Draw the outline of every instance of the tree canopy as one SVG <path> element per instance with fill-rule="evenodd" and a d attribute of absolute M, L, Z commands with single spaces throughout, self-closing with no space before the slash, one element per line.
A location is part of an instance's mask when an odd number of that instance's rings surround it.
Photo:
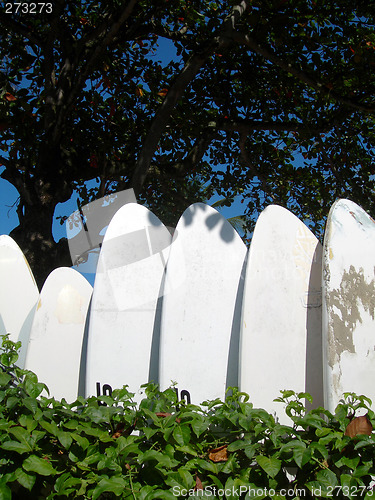
<path fill-rule="evenodd" d="M 371 2 L 340 0 L 325 2 L 317 0 L 109 0 L 102 2 L 91 0 L 56 0 L 47 8 L 29 2 L 0 11 L 0 135 L 1 177 L 15 186 L 19 194 L 17 209 L 20 224 L 11 233 L 25 253 L 40 284 L 56 265 L 70 265 L 67 241 L 54 242 L 52 224 L 56 203 L 67 201 L 76 190 L 83 204 L 119 189 L 133 188 L 139 201 L 148 205 L 166 224 L 172 225 L 191 202 L 206 200 L 217 193 L 229 202 L 240 195 L 250 230 L 259 212 L 267 205 L 274 202 L 292 210 L 319 234 L 331 203 L 338 197 L 348 197 L 374 214 L 374 201 L 375 9 Z M 97 178 L 97 188 L 86 182 Z M 168 55 L 161 51 L 168 44 Z"/>

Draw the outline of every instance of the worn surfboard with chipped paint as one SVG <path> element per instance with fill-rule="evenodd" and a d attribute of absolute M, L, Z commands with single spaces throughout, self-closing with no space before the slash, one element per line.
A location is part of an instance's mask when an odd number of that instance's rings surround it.
<path fill-rule="evenodd" d="M 92 292 L 92 287 L 84 277 L 73 269 L 61 267 L 56 269 L 50 274 L 45 282 L 41 291 L 31 330 L 25 365 L 26 369 L 31 370 L 38 375 L 38 380 L 46 384 L 50 392 L 50 396 L 59 399 L 65 398 L 69 403 L 77 399 L 82 345 L 88 307 Z"/>
<path fill-rule="evenodd" d="M 327 221 L 324 241 L 323 270 L 323 322 L 325 407 L 333 412 L 344 392 L 352 392 L 369 397 L 375 404 L 375 225 L 375 221 L 360 207 L 352 201 L 342 199 L 335 202 L 330 211 Z"/>
<path fill-rule="evenodd" d="M 22 345 L 19 354 L 17 365 L 23 369 L 25 360 L 31 327 L 34 316 L 36 306 L 39 296 L 39 292 L 34 277 L 23 253 L 19 247 L 13 239 L 7 235 L 0 235 L 0 242 L 0 334 L 9 333 L 9 338 L 14 342 L 21 341 Z"/>
<path fill-rule="evenodd" d="M 143 396 L 140 386 L 150 381 L 157 382 L 157 364 L 160 330 L 161 285 L 170 248 L 172 237 L 170 232 L 158 218 L 144 206 L 130 202 L 119 209 L 111 220 L 105 235 L 99 258 L 90 312 L 87 346 L 86 383 L 85 391 L 87 396 L 110 394 L 113 389 L 119 389 L 126 385 L 135 396 L 135 400 L 139 402 Z"/>
<path fill-rule="evenodd" d="M 174 236 L 167 268 L 163 300 L 160 349 L 160 385 L 163 390 L 171 386 L 175 381 L 179 398 L 184 398 L 194 404 L 199 404 L 204 401 L 219 398 L 224 399 L 227 386 L 238 386 L 238 357 L 240 318 L 242 301 L 244 260 L 247 252 L 246 247 L 238 234 L 226 219 L 213 208 L 202 203 L 196 203 L 187 208 L 178 222 Z"/>
<path fill-rule="evenodd" d="M 261 213 L 256 224 L 248 256 L 242 315 L 240 353 L 240 389 L 250 395 L 250 400 L 254 405 L 275 413 L 285 423 L 289 423 L 280 403 L 272 401 L 280 395 L 280 390 L 293 390 L 297 392 L 309 392 L 313 397 L 313 406 L 320 406 L 323 402 L 321 317 L 321 281 L 322 245 L 305 224 L 282 206 L 270 205 Z"/>

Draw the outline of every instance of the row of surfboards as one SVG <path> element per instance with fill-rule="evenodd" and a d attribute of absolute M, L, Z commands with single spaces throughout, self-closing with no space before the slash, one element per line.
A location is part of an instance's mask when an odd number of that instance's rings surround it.
<path fill-rule="evenodd" d="M 353 391 L 374 399 L 375 347 L 375 223 L 367 213 L 351 201 L 339 200 L 332 207 L 328 218 L 323 246 L 305 225 L 286 209 L 273 205 L 265 209 L 258 219 L 249 251 L 231 225 L 211 207 L 200 203 L 190 206 L 181 217 L 173 235 L 156 216 L 141 205 L 129 203 L 119 209 L 109 224 L 100 253 L 94 288 L 76 270 L 60 267 L 52 272 L 39 293 L 30 269 L 20 249 L 9 236 L 0 236 L 0 332 L 9 332 L 11 340 L 23 342 L 18 364 L 37 373 L 39 380 L 46 383 L 52 396 L 74 402 L 77 395 L 101 395 L 127 384 L 138 402 L 142 399 L 141 384 L 154 380 L 163 389 L 175 384 L 179 395 L 196 404 L 224 396 L 227 387 L 236 386 L 248 394 L 254 405 L 281 414 L 280 403 L 272 402 L 282 389 L 309 392 L 313 397 L 315 406 L 323 405 L 332 412 L 344 392 Z"/>

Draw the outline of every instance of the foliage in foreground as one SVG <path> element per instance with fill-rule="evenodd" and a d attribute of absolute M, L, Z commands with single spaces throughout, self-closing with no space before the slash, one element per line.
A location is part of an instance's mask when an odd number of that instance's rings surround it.
<path fill-rule="evenodd" d="M 45 385 L 38 382 L 36 374 L 15 367 L 18 345 L 3 337 L 0 379 L 0 499 L 76 498 L 81 499 L 127 498 L 141 500 L 203 497 L 218 498 L 331 498 L 372 498 L 371 475 L 374 475 L 375 440 L 372 435 L 358 435 L 352 438 L 344 434 L 350 421 L 348 416 L 360 408 L 368 408 L 368 419 L 375 424 L 375 415 L 368 407 L 371 403 L 366 397 L 347 394 L 333 415 L 322 408 L 306 411 L 301 399 L 310 399 L 310 395 L 284 391 L 279 399 L 291 419 L 291 426 L 281 425 L 265 410 L 254 408 L 247 396 L 233 389 L 224 402 L 217 400 L 203 403 L 200 407 L 178 401 L 174 388 L 161 392 L 152 384 L 144 385 L 145 397 L 138 407 L 132 401 L 132 396 L 125 387 L 108 396 L 87 399 L 79 398 L 72 404 L 41 396 Z"/>

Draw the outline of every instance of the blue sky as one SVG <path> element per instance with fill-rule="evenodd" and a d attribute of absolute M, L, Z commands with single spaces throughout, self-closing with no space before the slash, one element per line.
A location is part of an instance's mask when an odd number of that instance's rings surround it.
<path fill-rule="evenodd" d="M 12 209 L 12 205 L 16 202 L 18 194 L 15 188 L 8 182 L 0 178 L 0 234 L 8 234 L 12 229 L 18 225 L 18 219 L 16 211 L 16 205 Z"/>
<path fill-rule="evenodd" d="M 0 234 L 9 234 L 18 224 L 18 218 L 16 210 L 17 206 L 18 192 L 9 182 L 0 178 Z M 76 196 L 73 196 L 71 200 L 63 204 L 58 204 L 57 208 L 55 212 L 55 216 L 60 215 L 66 215 L 68 216 L 77 209 Z M 65 226 L 61 226 L 58 221 L 53 225 L 55 239 L 59 239 L 66 236 Z"/>

